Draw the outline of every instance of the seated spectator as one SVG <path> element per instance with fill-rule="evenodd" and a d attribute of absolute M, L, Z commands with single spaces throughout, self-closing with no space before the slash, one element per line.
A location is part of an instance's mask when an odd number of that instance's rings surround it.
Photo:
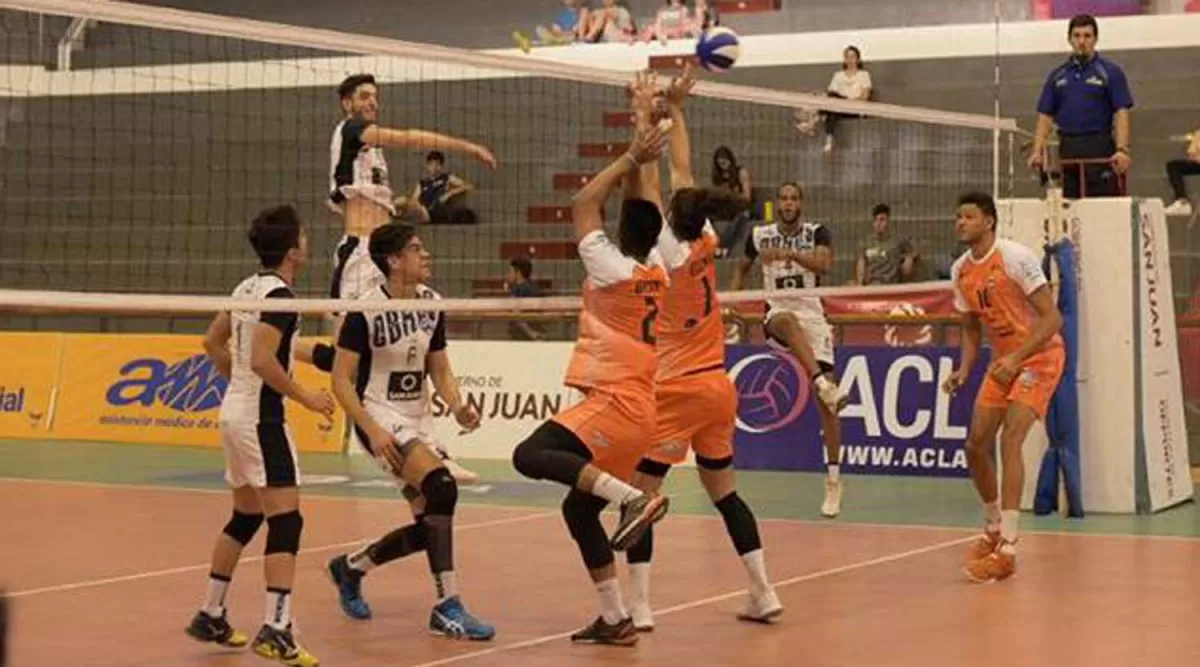
<path fill-rule="evenodd" d="M 541 296 L 538 286 L 531 280 L 532 272 L 532 264 L 530 259 L 526 257 L 516 257 L 509 261 L 510 266 L 506 282 L 509 295 L 514 298 L 533 298 Z M 509 323 L 509 335 L 514 340 L 541 340 L 545 334 L 531 322 L 523 320 L 516 320 Z"/>
<path fill-rule="evenodd" d="M 1187 149 L 1188 159 L 1182 159 L 1172 160 L 1167 163 L 1166 168 L 1174 197 L 1173 203 L 1166 210 L 1167 215 L 1189 216 L 1193 214 L 1193 208 L 1186 187 L 1185 176 L 1200 175 L 1200 127 L 1189 136 L 1189 143 Z"/>
<path fill-rule="evenodd" d="M 912 241 L 905 237 L 898 237 L 892 234 L 890 227 L 890 207 L 886 204 L 877 204 L 873 210 L 873 232 L 861 246 L 856 264 L 855 283 L 861 285 L 891 284 L 911 282 L 916 278 L 919 255 Z"/>
<path fill-rule="evenodd" d="M 586 0 L 563 0 L 564 7 L 558 12 L 553 23 L 548 27 L 540 24 L 534 29 L 538 39 L 537 46 L 551 46 L 564 45 L 583 40 L 590 26 L 590 13 Z M 523 52 L 528 53 L 534 44 L 528 37 L 519 31 L 514 31 L 513 37 Z"/>
<path fill-rule="evenodd" d="M 603 42 L 608 43 L 622 42 L 629 43 L 636 41 L 637 33 L 636 26 L 628 9 L 619 4 L 618 0 L 603 0 L 603 6 L 598 10 L 591 12 L 590 27 L 586 34 L 584 41 L 591 43 Z"/>
<path fill-rule="evenodd" d="M 666 5 L 658 10 L 654 23 L 644 30 L 641 38 L 644 43 L 656 39 L 664 45 L 671 39 L 679 39 L 696 36 L 698 27 L 694 22 L 691 12 L 684 0 L 666 0 Z"/>
<path fill-rule="evenodd" d="M 843 67 L 833 75 L 827 90 L 827 96 L 844 99 L 867 101 L 872 95 L 872 82 L 870 74 L 862 65 L 861 53 L 856 46 L 848 46 L 843 52 Z M 827 154 L 833 150 L 836 128 L 840 120 L 847 118 L 857 118 L 857 114 L 845 114 L 833 112 L 823 112 L 823 119 L 826 136 L 824 150 Z"/>
<path fill-rule="evenodd" d="M 751 221 L 749 211 L 752 201 L 752 186 L 748 169 L 739 164 L 731 149 L 726 146 L 720 146 L 714 151 L 711 177 L 714 188 L 728 192 L 737 208 L 733 217 L 726 220 L 713 220 L 714 224 L 725 223 L 723 231 L 719 231 L 720 247 L 726 251 L 721 254 L 726 255 L 729 250 L 738 247 L 738 241 Z"/>
<path fill-rule="evenodd" d="M 721 25 L 719 11 L 715 5 L 710 6 L 707 0 L 695 0 L 695 8 L 693 14 L 693 18 L 697 35 L 707 30 L 711 27 L 716 27 Z"/>
<path fill-rule="evenodd" d="M 432 151 L 426 155 L 426 167 L 427 175 L 416 184 L 410 197 L 398 197 L 394 203 L 399 213 L 412 216 L 422 223 L 447 224 L 470 224 L 475 222 L 475 213 L 463 205 L 461 198 L 472 189 L 471 185 L 459 177 L 445 170 L 445 155 L 439 151 Z"/>

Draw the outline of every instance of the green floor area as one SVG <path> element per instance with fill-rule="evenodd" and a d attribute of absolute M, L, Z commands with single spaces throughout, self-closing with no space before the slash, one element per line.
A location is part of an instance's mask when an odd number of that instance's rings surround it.
<path fill-rule="evenodd" d="M 100 443 L 0 440 L 0 478 L 14 478 L 224 490 L 222 454 L 217 449 Z M 872 476 L 846 476 L 842 514 L 837 523 L 895 524 L 974 528 L 981 518 L 978 501 L 968 480 Z M 739 491 L 761 517 L 821 521 L 818 511 L 823 491 L 823 476 L 809 473 L 739 471 Z M 1026 515 L 1023 519 L 1024 530 L 1200 537 L 1200 514 L 1195 503 L 1190 503 L 1152 516 L 1091 515 L 1082 520 Z M 398 498 L 394 487 L 369 458 L 336 454 L 303 454 L 301 462 L 307 494 L 359 497 Z M 464 459 L 461 463 L 480 474 L 484 481 L 476 487 L 462 487 L 462 503 L 555 508 L 564 493 L 559 485 L 531 482 L 519 476 L 507 461 Z M 669 476 L 667 490 L 672 498 L 672 512 L 716 515 L 691 468 L 679 468 Z"/>

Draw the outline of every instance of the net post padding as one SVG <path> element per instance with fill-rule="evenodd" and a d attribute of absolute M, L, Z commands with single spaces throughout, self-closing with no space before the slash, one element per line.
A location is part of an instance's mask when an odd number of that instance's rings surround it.
<path fill-rule="evenodd" d="M 520 73 L 582 83 L 607 85 L 622 88 L 628 85 L 630 77 L 627 71 L 586 67 L 531 57 L 521 57 L 313 28 L 108 0 L 0 0 L 0 7 L 47 14 L 84 17 L 101 21 L 149 28 L 354 54 L 385 56 Z M 878 103 L 847 100 L 803 93 L 700 81 L 692 95 L 790 108 L 809 107 L 833 112 L 882 118 L 891 120 L 1006 132 L 1019 131 L 1015 119 Z"/>
<path fill-rule="evenodd" d="M 580 297 L 409 299 L 374 300 L 290 299 L 283 303 L 277 299 L 244 299 L 231 297 L 18 290 L 0 289 L 0 312 L 17 312 L 31 314 L 135 314 L 168 315 L 207 314 L 236 311 L 250 312 L 281 311 L 316 314 L 393 311 L 438 311 L 448 313 L 510 313 L 514 311 L 578 311 L 581 306 Z M 950 281 L 930 281 L 892 285 L 839 287 L 787 290 L 752 290 L 718 293 L 722 306 L 799 296 L 828 297 L 865 294 L 882 296 L 946 291 L 952 288 Z"/>

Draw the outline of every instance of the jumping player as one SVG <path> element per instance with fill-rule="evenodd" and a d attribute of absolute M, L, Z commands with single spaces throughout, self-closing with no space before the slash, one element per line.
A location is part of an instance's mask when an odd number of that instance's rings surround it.
<path fill-rule="evenodd" d="M 787 295 L 767 299 L 764 329 L 769 345 L 793 355 L 812 380 L 821 421 L 827 460 L 827 476 L 821 514 L 826 517 L 836 517 L 840 512 L 843 485 L 840 476 L 841 426 L 837 416 L 846 403 L 846 397 L 840 390 L 834 374 L 833 330 L 826 319 L 820 297 Z M 802 220 L 803 192 L 799 183 L 789 182 L 779 186 L 777 193 L 779 222 L 754 228 L 746 243 L 745 256 L 733 277 L 732 290 L 740 290 L 756 259 L 761 261 L 765 290 L 808 288 L 820 287 L 822 276 L 831 268 L 833 261 L 831 232 L 821 224 Z"/>
<path fill-rule="evenodd" d="M 984 193 L 968 193 L 959 198 L 956 225 L 957 237 L 969 248 L 951 267 L 956 307 L 964 316 L 961 366 L 944 382 L 943 390 L 952 393 L 964 384 L 978 357 L 982 327 L 985 323 L 994 357 L 978 395 L 966 447 L 973 482 L 986 508 L 985 534 L 970 547 L 964 571 L 975 583 L 1007 579 L 1015 573 L 1020 501 L 1024 480 L 1023 444 L 1031 427 L 1044 416 L 1064 370 L 1066 349 L 1058 332 L 1063 324 L 1038 258 L 1032 251 L 1012 240 L 996 238 L 997 211 L 992 197 Z M 1003 467 L 1003 489 L 998 491 L 996 470 L 992 458 L 997 433 L 1001 428 L 1001 463 Z"/>
<path fill-rule="evenodd" d="M 513 451 L 514 468 L 531 479 L 549 479 L 571 488 L 561 505 L 565 521 L 600 596 L 602 614 L 590 625 L 571 636 L 573 642 L 624 645 L 635 645 L 639 639 L 622 601 L 612 555 L 640 539 L 646 528 L 665 514 L 668 500 L 659 494 L 645 494 L 628 483 L 639 460 L 651 445 L 645 430 L 655 421 L 656 321 L 666 280 L 665 271 L 649 259 L 662 225 L 661 211 L 650 201 L 627 197 L 623 203 L 616 244 L 606 235 L 601 207 L 621 179 L 637 182 L 640 167 L 656 160 L 667 137 L 664 127 L 636 133 L 629 151 L 591 180 L 573 199 L 573 220 L 580 256 L 586 268 L 579 337 L 564 383 L 583 392 L 585 398 L 542 425 Z M 600 520 L 601 511 L 611 502 L 622 507 L 622 518 L 610 541 Z"/>
<path fill-rule="evenodd" d="M 667 89 L 668 114 L 672 122 L 670 145 L 671 200 L 666 224 L 659 237 L 657 247 L 670 278 L 658 320 L 657 430 L 653 441 L 657 446 L 641 460 L 632 481 L 635 487 L 657 493 L 672 465 L 684 462 L 688 449 L 694 450 L 699 478 L 725 522 L 728 533 L 751 578 L 750 601 L 737 617 L 765 623 L 782 613 L 782 606 L 769 582 L 754 514 L 736 492 L 732 448 L 737 406 L 737 392 L 724 369 L 724 328 L 716 293 L 716 252 L 720 242 L 708 219 L 734 206 L 735 202 L 717 192 L 695 187 L 690 161 L 690 142 L 682 105 L 696 80 L 691 65 Z M 653 528 L 648 528 L 644 536 L 627 551 L 630 573 L 632 621 L 639 632 L 653 631 L 653 620 L 649 599 Z M 638 125 L 646 130 L 651 120 L 649 105 L 655 87 L 651 78 L 645 78 L 635 92 Z M 642 169 L 645 197 L 661 206 L 657 161 Z"/>
<path fill-rule="evenodd" d="M 461 152 L 474 157 L 490 168 L 496 168 L 496 159 L 487 148 L 468 141 L 422 130 L 386 128 L 377 124 L 380 108 L 379 94 L 374 75 L 358 74 L 347 77 L 339 86 L 338 91 L 343 118 L 334 129 L 331 142 L 329 205 L 344 218 L 344 235 L 336 248 L 330 298 L 355 299 L 384 283 L 385 279 L 367 252 L 365 241 L 374 229 L 389 221 L 395 210 L 383 149 L 446 150 Z M 332 367 L 334 351 L 331 345 L 318 344 L 313 351 L 314 364 L 328 372 Z M 453 462 L 442 449 L 441 454 L 458 480 L 468 484 L 478 482 L 478 476 Z M 335 318 L 335 332 L 340 328 L 341 318 Z"/>
<path fill-rule="evenodd" d="M 284 396 L 328 417 L 332 415 L 334 404 L 328 393 L 306 390 L 291 378 L 299 318 L 295 312 L 219 313 L 205 336 L 205 348 L 221 374 L 230 379 L 218 418 L 226 463 L 226 480 L 232 488 L 233 514 L 214 546 L 206 599 L 186 630 L 195 639 L 231 647 L 245 647 L 248 638 L 227 622 L 226 597 L 240 555 L 265 520 L 268 526 L 264 566 L 267 591 L 265 623 L 252 643 L 256 653 L 294 667 L 315 667 L 318 659 L 296 643 L 292 633 L 291 601 L 296 555 L 300 543 L 303 521 L 299 508 L 299 472 L 296 451 L 285 417 Z M 307 258 L 308 240 L 296 211 L 289 206 L 265 210 L 253 221 L 248 237 L 264 269 L 246 279 L 232 293 L 236 298 L 294 299 L 291 287 Z"/>
<path fill-rule="evenodd" d="M 463 400 L 448 357 L 444 317 L 440 312 L 389 310 L 348 315 L 340 332 L 333 373 L 333 393 L 355 425 L 359 441 L 402 486 L 414 505 L 415 523 L 394 531 L 359 551 L 333 559 L 327 566 L 338 589 L 343 611 L 355 618 L 370 618 L 370 609 L 361 595 L 361 578 L 376 567 L 419 550 L 425 550 L 439 598 L 430 615 L 429 630 L 454 638 L 489 640 L 495 636 L 494 628 L 469 614 L 459 598 L 453 563 L 452 525 L 458 497 L 458 486 L 436 450 L 426 374 L 463 429 L 477 429 L 480 415 Z M 366 300 L 415 299 L 440 299 L 439 295 L 424 284 L 432 275 L 431 257 L 411 226 L 390 222 L 373 230 L 369 240 L 370 256 L 387 281 L 361 297 Z"/>

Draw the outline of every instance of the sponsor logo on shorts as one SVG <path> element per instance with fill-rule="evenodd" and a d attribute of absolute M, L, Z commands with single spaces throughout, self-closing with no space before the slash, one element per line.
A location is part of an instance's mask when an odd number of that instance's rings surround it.
<path fill-rule="evenodd" d="M 192 356 L 170 365 L 161 359 L 149 358 L 135 359 L 122 366 L 119 371 L 122 379 L 110 386 L 106 393 L 106 399 L 110 406 L 125 406 L 135 404 L 149 407 L 157 403 L 178 412 L 202 412 L 219 407 L 228 384 L 207 355 L 201 354 Z"/>
<path fill-rule="evenodd" d="M 729 369 L 728 374 L 737 389 L 739 402 L 736 424 L 738 429 L 750 433 L 760 434 L 781 429 L 794 422 L 800 417 L 808 403 L 811 385 L 790 355 L 781 356 L 765 352 L 753 354 L 739 360 Z"/>

